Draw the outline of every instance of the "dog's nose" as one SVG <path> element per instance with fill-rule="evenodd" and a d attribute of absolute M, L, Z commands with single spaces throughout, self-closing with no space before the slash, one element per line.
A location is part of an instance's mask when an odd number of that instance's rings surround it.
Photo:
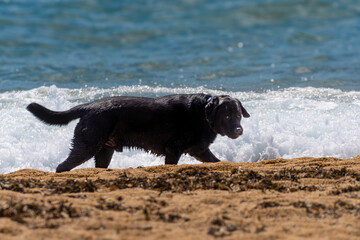
<path fill-rule="evenodd" d="M 240 127 L 236 127 L 235 129 L 235 133 L 238 135 L 242 135 L 243 131 L 244 130 Z"/>

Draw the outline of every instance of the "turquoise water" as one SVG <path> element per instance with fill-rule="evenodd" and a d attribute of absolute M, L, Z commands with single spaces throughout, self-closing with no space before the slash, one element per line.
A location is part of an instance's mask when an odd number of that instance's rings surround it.
<path fill-rule="evenodd" d="M 54 84 L 59 87 L 74 88 L 93 86 L 105 88 L 126 85 L 141 85 L 170 87 L 192 87 L 203 86 L 212 89 L 243 91 L 257 91 L 282 88 L 307 86 L 356 90 L 360 90 L 360 2 L 356 0 L 333 1 L 307 0 L 205 1 L 188 0 L 184 1 L 86 1 L 75 0 L 55 1 L 5 1 L 0 1 L 0 91 L 25 90 Z"/>
<path fill-rule="evenodd" d="M 210 148 L 218 158 L 224 161 L 243 162 L 255 162 L 272 158 L 316 157 L 329 156 L 343 158 L 349 158 L 360 155 L 360 2 L 356 0 L 327 1 L 309 0 L 202 1 L 198 0 L 168 1 L 86 1 L 74 0 L 52 1 L 0 0 L 0 174 L 26 168 L 54 171 L 57 165 L 67 157 L 76 120 L 65 127 L 46 126 L 25 110 L 28 103 L 35 101 L 54 110 L 65 110 L 76 105 L 103 97 L 120 95 L 153 96 L 182 93 L 196 93 L 227 94 L 240 99 L 251 115 L 249 119 L 242 119 L 244 135 L 235 140 L 219 136 Z M 126 151 L 114 155 L 110 168 L 122 168 L 163 164 L 165 159 L 140 151 Z M 179 163 L 200 163 L 186 155 L 181 158 Z M 94 167 L 93 161 L 89 161 L 79 167 Z"/>

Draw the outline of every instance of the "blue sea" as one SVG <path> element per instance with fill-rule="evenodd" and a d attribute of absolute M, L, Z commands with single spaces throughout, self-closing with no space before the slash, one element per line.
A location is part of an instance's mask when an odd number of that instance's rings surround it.
<path fill-rule="evenodd" d="M 316 157 L 329 156 L 341 158 L 349 158 L 360 155 L 360 2 L 356 0 L 270 0 L 236 1 L 201 0 L 166 1 L 162 0 L 132 1 L 36 0 L 0 0 L 0 173 L 6 173 L 25 168 L 52 171 L 68 156 L 75 121 L 65 127 L 47 126 L 36 119 L 24 109 L 28 104 L 34 101 L 54 110 L 65 110 L 75 105 L 108 96 L 122 95 L 149 96 L 183 93 L 197 93 L 228 94 L 241 100 L 251 117 L 242 121 L 245 135 L 235 140 L 219 136 L 210 148 L 222 161 L 245 162 L 255 162 L 273 158 Z M 121 168 L 161 165 L 165 160 L 142 151 L 126 151 L 114 155 L 110 168 Z M 200 163 L 185 154 L 180 160 L 180 164 Z M 93 161 L 89 161 L 80 168 L 94 167 Z"/>

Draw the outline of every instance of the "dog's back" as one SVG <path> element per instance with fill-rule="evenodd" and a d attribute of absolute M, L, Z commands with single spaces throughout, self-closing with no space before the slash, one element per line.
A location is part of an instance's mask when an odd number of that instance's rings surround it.
<path fill-rule="evenodd" d="M 133 99 L 116 98 L 113 103 L 116 107 L 110 110 L 111 113 L 107 117 L 114 120 L 116 123 L 109 138 L 113 139 L 117 146 L 141 148 L 152 152 L 159 155 L 166 155 L 167 148 L 176 148 L 181 152 L 185 151 L 204 135 L 204 130 L 209 131 L 208 126 L 206 129 L 206 123 L 204 107 L 206 103 L 204 95 L 171 95 L 152 99 L 143 98 Z"/>

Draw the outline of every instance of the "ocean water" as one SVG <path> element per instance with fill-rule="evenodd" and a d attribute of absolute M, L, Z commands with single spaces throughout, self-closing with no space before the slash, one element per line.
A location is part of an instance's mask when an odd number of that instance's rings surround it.
<path fill-rule="evenodd" d="M 244 135 L 235 140 L 219 136 L 210 149 L 223 161 L 244 162 L 255 162 L 272 158 L 314 157 L 329 156 L 343 158 L 349 158 L 360 155 L 360 2 L 353 0 L 332 1 L 308 0 L 204 1 L 196 0 L 174 1 L 85 1 L 76 0 L 52 1 L 42 0 L 36 1 L 2 0 L 0 7 L 0 173 L 6 173 L 25 168 L 53 171 L 68 155 L 75 121 L 64 127 L 47 126 L 36 119 L 25 109 L 28 103 L 35 101 L 55 110 L 65 110 L 75 105 L 107 96 L 123 95 L 152 96 L 181 93 L 198 93 L 227 94 L 239 98 L 252 117 L 243 120 Z M 164 159 L 144 152 L 128 150 L 115 154 L 111 163 L 110 168 L 121 168 L 159 165 L 164 163 Z M 179 163 L 199 163 L 191 157 L 184 155 Z M 91 160 L 79 167 L 95 167 Z"/>

